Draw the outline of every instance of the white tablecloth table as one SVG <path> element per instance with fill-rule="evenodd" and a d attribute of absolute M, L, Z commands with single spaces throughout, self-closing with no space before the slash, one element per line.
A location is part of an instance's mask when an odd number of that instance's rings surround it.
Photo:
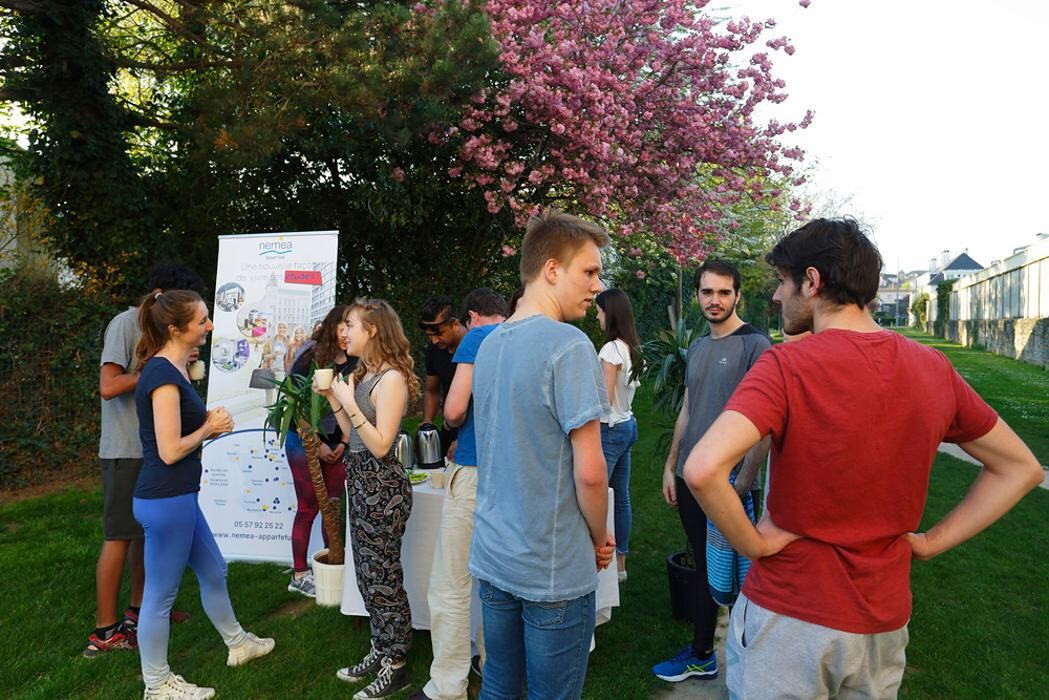
<path fill-rule="evenodd" d="M 426 482 L 413 488 L 413 504 L 403 540 L 401 558 L 404 569 L 405 586 L 412 615 L 413 629 L 430 630 L 430 614 L 427 598 L 427 593 L 440 520 L 441 510 L 445 497 L 445 489 L 435 489 Z M 619 606 L 619 591 L 615 556 L 612 565 L 598 574 L 598 586 L 596 594 L 596 625 L 610 621 L 612 608 Z M 347 536 L 345 567 L 341 612 L 346 615 L 368 617 L 358 584 L 350 542 Z M 475 579 L 471 605 L 472 629 L 476 629 L 481 619 L 481 613 L 477 583 Z M 608 531 L 613 532 L 613 490 L 609 489 L 609 504 L 607 520 Z M 349 527 L 349 513 L 347 513 L 347 527 Z"/>

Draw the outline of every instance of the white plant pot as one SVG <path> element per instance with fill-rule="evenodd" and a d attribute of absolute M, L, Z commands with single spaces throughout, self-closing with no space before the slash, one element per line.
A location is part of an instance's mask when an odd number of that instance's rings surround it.
<path fill-rule="evenodd" d="M 313 569 L 316 588 L 316 596 L 315 601 L 317 605 L 328 607 L 339 607 L 341 603 L 344 574 L 344 564 L 334 565 L 325 563 L 320 560 L 326 558 L 329 550 L 325 548 L 313 553 Z"/>

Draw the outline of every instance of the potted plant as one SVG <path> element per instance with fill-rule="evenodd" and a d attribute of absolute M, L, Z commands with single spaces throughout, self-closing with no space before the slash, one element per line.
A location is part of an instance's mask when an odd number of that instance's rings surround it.
<path fill-rule="evenodd" d="M 329 499 L 319 457 L 320 440 L 319 435 L 321 420 L 331 411 L 328 402 L 312 390 L 313 366 L 307 375 L 288 375 L 281 381 L 272 380 L 277 389 L 276 401 L 269 406 L 265 427 L 274 429 L 279 434 L 279 442 L 282 448 L 289 429 L 294 428 L 302 441 L 329 548 L 314 553 L 314 574 L 317 586 L 316 604 L 334 607 L 340 605 L 344 571 L 345 551 L 341 530 L 342 522 L 341 499 Z"/>
<path fill-rule="evenodd" d="M 643 345 L 646 364 L 645 376 L 652 384 L 653 408 L 671 421 L 676 419 L 684 399 L 687 349 L 700 334 L 700 327 L 690 328 L 682 318 L 671 330 L 661 330 L 654 339 Z M 694 556 L 690 543 L 686 539 L 684 549 L 667 555 L 666 561 L 672 618 L 691 622 L 694 617 L 695 602 L 690 592 L 695 589 L 697 575 Z M 673 435 L 672 421 L 670 426 L 664 428 L 657 441 L 656 454 L 664 454 L 669 450 Z"/>

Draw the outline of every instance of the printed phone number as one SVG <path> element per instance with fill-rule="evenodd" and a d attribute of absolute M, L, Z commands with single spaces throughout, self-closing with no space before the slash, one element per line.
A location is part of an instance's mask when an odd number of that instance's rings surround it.
<path fill-rule="evenodd" d="M 240 520 L 232 522 L 235 528 L 248 528 L 274 530 L 282 530 L 284 526 L 284 523 L 277 522 L 255 521 L 239 521 Z"/>

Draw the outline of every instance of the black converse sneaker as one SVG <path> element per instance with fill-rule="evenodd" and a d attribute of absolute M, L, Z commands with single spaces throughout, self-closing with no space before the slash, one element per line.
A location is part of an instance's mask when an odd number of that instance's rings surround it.
<path fill-rule="evenodd" d="M 381 662 L 381 666 L 375 680 L 353 695 L 354 700 L 374 700 L 389 697 L 409 687 L 409 676 L 406 664 L 402 661 L 395 665 L 391 659 L 384 657 Z"/>
<path fill-rule="evenodd" d="M 337 678 L 347 682 L 358 682 L 365 679 L 378 672 L 381 666 L 382 656 L 378 653 L 374 647 L 371 647 L 367 655 L 358 663 L 349 667 L 339 669 L 337 672 Z"/>

